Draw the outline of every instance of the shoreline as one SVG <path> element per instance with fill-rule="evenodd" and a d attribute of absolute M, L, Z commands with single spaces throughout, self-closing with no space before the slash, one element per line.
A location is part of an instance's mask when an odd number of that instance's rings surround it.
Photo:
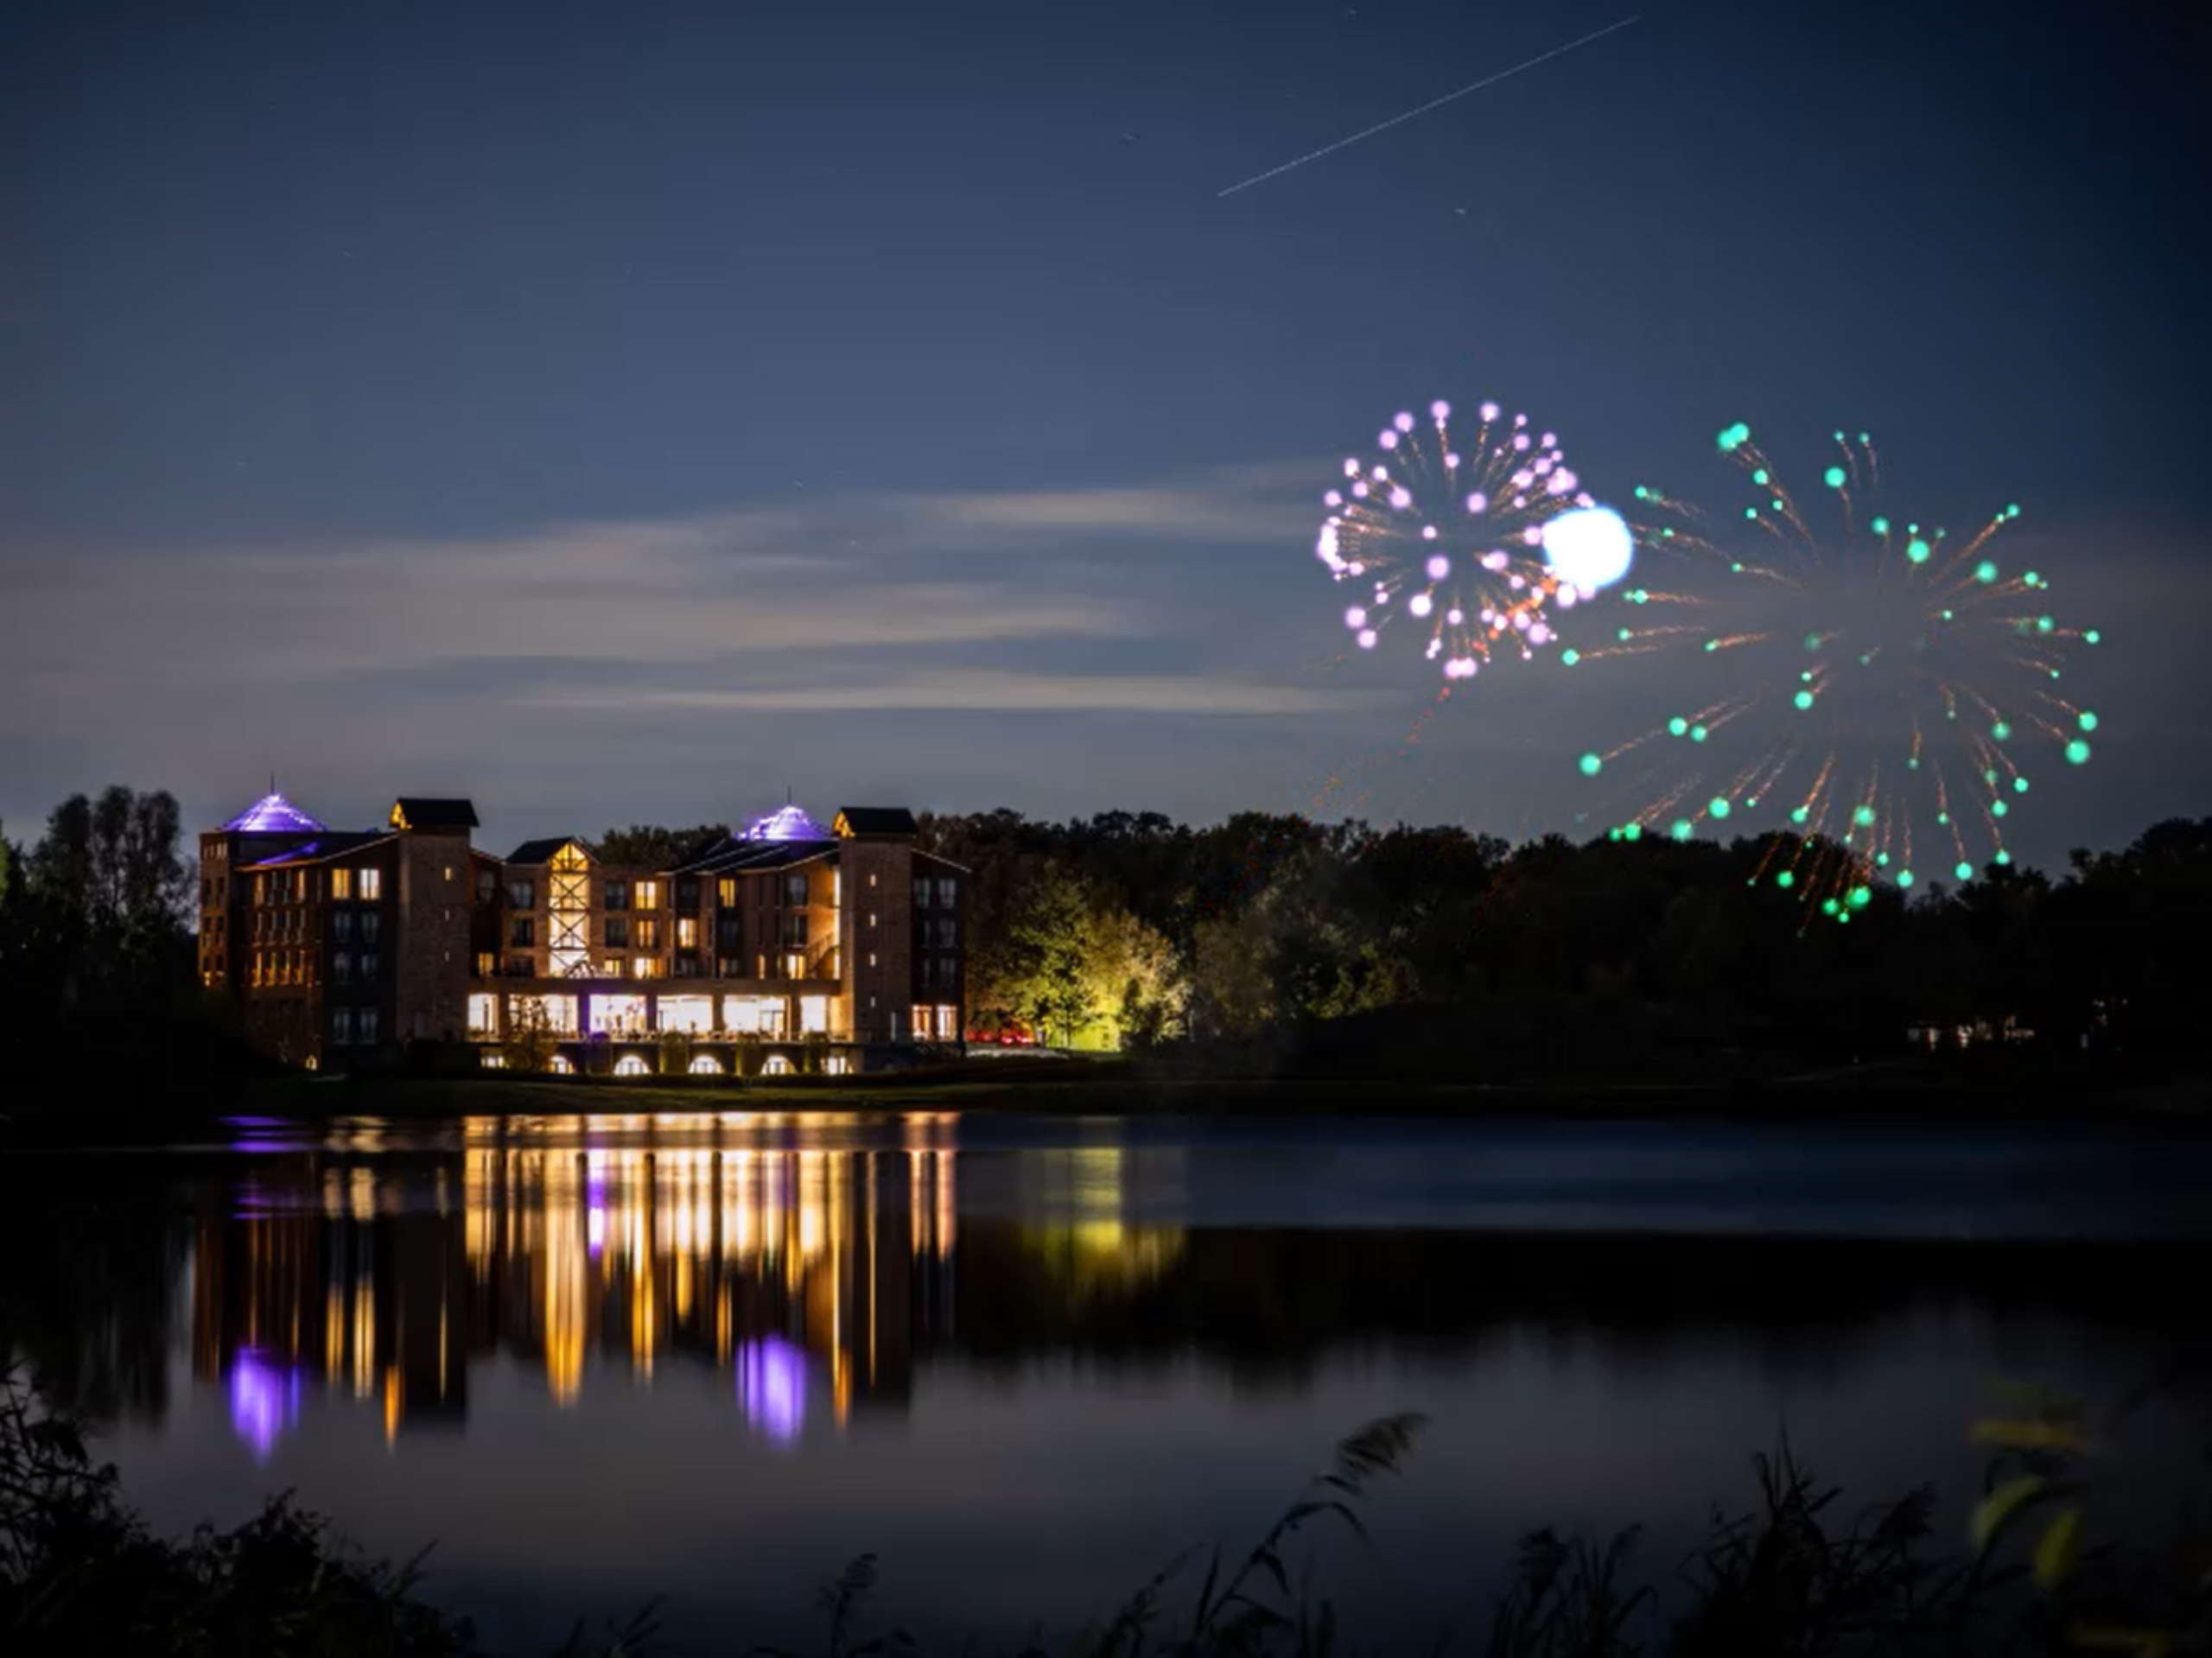
<path fill-rule="evenodd" d="M 882 1077 L 694 1084 L 683 1080 L 502 1077 L 258 1077 L 149 1084 L 166 1097 L 161 1108 L 118 1110 L 88 1102 L 21 1102 L 0 1118 L 0 1155 L 11 1149 L 100 1149 L 225 1128 L 226 1121 L 251 1116 L 302 1128 L 371 1120 L 427 1124 L 476 1117 L 578 1117 L 694 1115 L 892 1115 L 917 1112 L 1052 1118 L 1276 1117 L 1307 1120 L 1839 1124 L 1886 1128 L 2120 1127 L 2190 1134 L 2212 1130 L 2206 1083 L 2189 1077 L 2153 1084 L 2023 1087 L 2016 1077 L 1930 1077 L 1888 1064 L 1792 1078 L 1626 1083 L 1592 1081 L 1494 1083 L 1374 1078 L 1222 1077 L 1132 1072 L 1116 1060 L 1075 1060 L 1009 1077 L 976 1075 L 976 1065 Z"/>

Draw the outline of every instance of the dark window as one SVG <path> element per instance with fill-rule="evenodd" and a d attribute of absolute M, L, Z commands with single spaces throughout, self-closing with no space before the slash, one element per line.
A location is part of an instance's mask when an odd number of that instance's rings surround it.
<path fill-rule="evenodd" d="M 661 944 L 659 918 L 652 917 L 641 917 L 637 919 L 634 928 L 634 943 L 637 948 L 643 950 L 657 950 Z"/>
<path fill-rule="evenodd" d="M 365 950 L 359 954 L 359 963 L 360 975 L 364 981 L 373 982 L 378 976 L 379 957 L 375 951 Z"/>
<path fill-rule="evenodd" d="M 676 956 L 674 966 L 675 977 L 690 978 L 701 976 L 701 961 L 696 954 L 683 953 Z"/>
<path fill-rule="evenodd" d="M 604 922 L 604 943 L 609 949 L 627 949 L 630 942 L 630 929 L 628 918 L 625 916 L 609 916 Z"/>
<path fill-rule="evenodd" d="M 700 906 L 701 892 L 700 884 L 696 878 L 680 878 L 674 882 L 674 907 L 680 912 L 696 912 Z"/>
<path fill-rule="evenodd" d="M 745 964 L 741 957 L 734 956 L 721 956 L 717 957 L 715 967 L 716 976 L 725 978 L 741 978 L 745 976 Z"/>
<path fill-rule="evenodd" d="M 785 878 L 785 899 L 786 905 L 803 905 L 808 902 L 808 888 L 807 877 L 803 873 L 791 873 Z"/>
<path fill-rule="evenodd" d="M 380 929 L 380 913 L 375 911 L 364 911 L 360 916 L 359 928 L 361 941 L 365 943 L 372 943 L 378 940 Z"/>
<path fill-rule="evenodd" d="M 334 1009 L 332 1014 L 332 1039 L 334 1045 L 350 1045 L 353 1039 L 354 1028 L 353 1008 L 341 1007 Z"/>
<path fill-rule="evenodd" d="M 534 916 L 517 915 L 510 918 L 510 948 L 533 948 L 536 942 Z"/>
<path fill-rule="evenodd" d="M 956 879 L 944 876 L 936 882 L 939 907 L 952 908 L 957 905 L 957 887 Z"/>
<path fill-rule="evenodd" d="M 495 869 L 487 866 L 479 866 L 475 878 L 476 902 L 487 905 L 496 903 L 499 889 L 499 874 Z"/>
<path fill-rule="evenodd" d="M 353 934 L 354 914 L 351 910 L 339 909 L 331 913 L 331 929 L 333 939 L 342 942 L 351 941 Z"/>
<path fill-rule="evenodd" d="M 786 950 L 804 950 L 807 943 L 807 918 L 804 912 L 787 916 L 784 926 L 784 943 Z"/>
<path fill-rule="evenodd" d="M 603 908 L 609 912 L 626 912 L 630 906 L 631 885 L 627 880 L 609 879 L 603 883 Z"/>
<path fill-rule="evenodd" d="M 335 984 L 345 984 L 351 982 L 353 962 L 352 953 L 343 949 L 334 952 L 332 958 L 332 982 Z"/>
<path fill-rule="evenodd" d="M 504 975 L 515 978 L 530 978 L 535 975 L 534 960 L 531 956 L 516 956 L 507 959 Z"/>
<path fill-rule="evenodd" d="M 734 955 L 741 950 L 743 943 L 741 916 L 724 912 L 717 918 L 716 936 L 718 947 L 725 955 Z"/>
<path fill-rule="evenodd" d="M 509 905 L 513 908 L 524 910 L 534 909 L 537 902 L 536 884 L 534 878 L 520 877 L 510 877 L 507 885 Z"/>
<path fill-rule="evenodd" d="M 373 1045 L 378 1039 L 378 1010 L 373 1007 L 365 1007 L 356 1009 L 356 1028 L 357 1040 L 363 1045 Z"/>

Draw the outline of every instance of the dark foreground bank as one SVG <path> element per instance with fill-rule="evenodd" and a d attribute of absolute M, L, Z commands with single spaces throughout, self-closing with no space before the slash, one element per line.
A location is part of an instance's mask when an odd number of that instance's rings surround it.
<path fill-rule="evenodd" d="M 1516 1658 L 1651 1655 L 2045 1653 L 2092 1649 L 2163 1655 L 2204 1651 L 2212 1624 L 2212 1575 L 2201 1534 L 2142 1547 L 2084 1535 L 2078 1502 L 2088 1425 L 2065 1408 L 2031 1401 L 2018 1418 L 1976 1424 L 1975 1436 L 1993 1448 L 1989 1492 L 1971 1515 L 1942 1521 L 1924 1490 L 1853 1510 L 1788 1454 L 1755 1458 L 1752 1501 L 1740 1512 L 1716 1517 L 1664 1596 L 1633 1568 L 1632 1533 L 1599 1546 L 1539 1529 L 1523 1537 L 1509 1589 L 1473 1627 L 1439 1632 L 1426 1651 Z M 0 1376 L 0 1643 L 12 1655 L 290 1653 L 411 1658 L 484 1652 L 469 1618 L 440 1605 L 420 1566 L 365 1560 L 345 1547 L 325 1522 L 278 1498 L 244 1527 L 157 1538 L 122 1502 L 113 1471 L 92 1463 L 81 1426 L 48 1413 L 35 1390 L 12 1371 Z M 1147 1653 L 1290 1657 L 1361 1647 L 1359 1631 L 1338 1627 L 1325 1586 L 1325 1551 L 1363 1534 L 1358 1509 L 1414 1445 L 1419 1418 L 1379 1420 L 1339 1445 L 1330 1466 L 1247 1548 L 1186 1552 L 1084 1629 L 1034 1635 L 1023 1651 L 1130 1658 Z M 823 1650 L 833 1658 L 913 1648 L 870 1617 L 879 1563 L 861 1555 L 817 1593 Z M 579 1624 L 563 1654 L 661 1652 L 650 1606 L 623 1629 L 590 1636 Z M 736 1631 L 719 1651 L 760 1653 Z"/>

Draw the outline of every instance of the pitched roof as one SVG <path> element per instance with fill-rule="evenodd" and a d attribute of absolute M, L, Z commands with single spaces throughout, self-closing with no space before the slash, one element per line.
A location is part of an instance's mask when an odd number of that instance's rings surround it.
<path fill-rule="evenodd" d="M 389 821 L 394 829 L 473 829 L 479 826 L 479 820 L 472 802 L 465 797 L 400 797 L 397 799 Z"/>
<path fill-rule="evenodd" d="M 834 842 L 750 842 L 732 838 L 704 852 L 700 857 L 671 873 L 680 874 L 721 874 L 789 867 L 835 854 Z"/>
<path fill-rule="evenodd" d="M 308 833 L 321 831 L 326 826 L 294 806 L 280 794 L 273 791 L 220 826 L 223 830 L 244 833 Z"/>
<path fill-rule="evenodd" d="M 590 853 L 590 845 L 581 837 L 571 835 L 535 839 L 521 843 L 504 861 L 506 864 L 529 866 L 544 865 L 564 846 L 574 844 Z"/>
<path fill-rule="evenodd" d="M 312 841 L 237 867 L 244 872 L 327 862 L 392 838 L 389 831 L 325 831 Z"/>
<path fill-rule="evenodd" d="M 840 809 L 835 823 L 839 835 L 860 837 L 888 836 L 912 836 L 918 834 L 918 826 L 912 811 L 905 808 L 849 807 Z"/>

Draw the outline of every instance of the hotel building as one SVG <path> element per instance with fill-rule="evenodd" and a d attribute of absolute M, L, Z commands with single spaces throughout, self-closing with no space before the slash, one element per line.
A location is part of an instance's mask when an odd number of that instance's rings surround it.
<path fill-rule="evenodd" d="M 875 1069 L 924 1048 L 957 1047 L 963 1031 L 966 871 L 918 848 L 916 820 L 905 808 L 844 807 L 826 828 L 790 804 L 666 868 L 610 865 L 580 835 L 531 839 L 499 859 L 472 846 L 478 815 L 467 799 L 399 797 L 381 829 L 334 832 L 273 792 L 200 839 L 200 967 L 203 983 L 235 997 L 256 1045 L 285 1062 L 321 1069 L 365 1068 L 416 1043 L 474 1044 L 485 1065 L 501 1065 L 519 1032 L 543 1029 L 552 1039 L 551 1069 L 648 1075 L 680 1058 L 683 1070 L 724 1075 Z"/>

